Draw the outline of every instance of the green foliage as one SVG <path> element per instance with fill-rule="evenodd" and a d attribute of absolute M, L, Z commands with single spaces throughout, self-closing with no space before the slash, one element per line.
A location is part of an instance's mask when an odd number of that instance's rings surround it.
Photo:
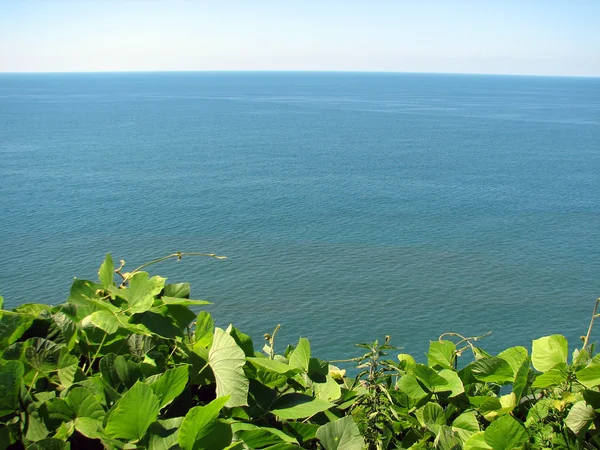
<path fill-rule="evenodd" d="M 210 302 L 191 299 L 189 283 L 166 284 L 166 279 L 141 271 L 150 264 L 186 255 L 178 253 L 150 262 L 126 274 L 108 255 L 98 271 L 98 282 L 74 280 L 67 302 L 56 306 L 25 304 L 10 311 L 0 310 L 0 449 L 132 448 L 197 450 L 244 449 L 287 450 L 300 448 L 334 450 L 385 449 L 498 450 L 521 449 L 600 449 L 600 360 L 589 340 L 596 313 L 595 309 L 583 344 L 569 360 L 567 340 L 559 334 L 534 340 L 531 349 L 513 346 L 493 356 L 475 345 L 483 336 L 469 338 L 451 332 L 430 343 L 424 365 L 385 341 L 359 345 L 364 353 L 354 360 L 360 372 L 352 379 L 341 369 L 312 355 L 310 342 L 304 338 L 278 355 L 274 341 L 279 327 L 266 336 L 262 352 L 256 351 L 250 337 L 232 326 L 217 329 L 209 312 L 196 310 Z M 463 353 L 470 352 L 473 357 L 461 365 Z"/>

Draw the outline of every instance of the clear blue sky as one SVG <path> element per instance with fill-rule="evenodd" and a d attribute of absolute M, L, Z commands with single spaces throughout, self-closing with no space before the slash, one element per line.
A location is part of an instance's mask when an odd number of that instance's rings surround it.
<path fill-rule="evenodd" d="M 342 0 L 237 0 L 0 0 L 0 72 L 36 71 L 224 70 L 335 70 L 482 73 L 600 76 L 600 0 Z"/>

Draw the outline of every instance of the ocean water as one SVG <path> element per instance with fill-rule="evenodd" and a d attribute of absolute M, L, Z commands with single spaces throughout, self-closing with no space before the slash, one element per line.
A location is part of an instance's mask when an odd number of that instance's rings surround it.
<path fill-rule="evenodd" d="M 468 336 L 492 332 L 480 345 L 494 352 L 511 345 L 530 345 L 532 339 L 551 333 L 563 333 L 574 343 L 586 332 L 595 299 L 600 295 L 600 79 L 414 74 L 308 73 L 115 73 L 111 74 L 0 74 L 0 292 L 8 308 L 24 302 L 60 303 L 66 299 L 73 276 L 92 279 L 107 251 L 130 268 L 175 251 L 206 251 L 228 256 L 227 261 L 191 257 L 154 266 L 149 272 L 169 277 L 170 282 L 191 281 L 193 297 L 215 302 L 208 308 L 220 326 L 233 324 L 251 335 L 260 349 L 263 334 L 282 324 L 277 344 L 279 351 L 302 336 L 310 338 L 315 356 L 344 359 L 359 354 L 352 344 L 391 335 L 391 342 L 420 357 L 441 333 L 452 331 Z M 592 336 L 600 340 L 600 327 Z"/>

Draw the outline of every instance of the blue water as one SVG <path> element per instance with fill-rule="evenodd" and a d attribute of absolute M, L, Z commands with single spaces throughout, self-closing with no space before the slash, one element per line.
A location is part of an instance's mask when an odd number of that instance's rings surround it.
<path fill-rule="evenodd" d="M 125 73 L 119 74 L 0 74 L 0 292 L 9 308 L 23 302 L 64 302 L 73 276 L 92 279 L 107 251 L 130 268 L 175 251 L 206 251 L 229 256 L 225 261 L 191 258 L 154 267 L 150 272 L 168 276 L 171 282 L 191 280 L 193 297 L 211 300 L 210 311 L 222 327 L 231 322 L 254 337 L 258 349 L 262 335 L 280 323 L 279 349 L 303 336 L 311 339 L 315 355 L 337 359 L 358 354 L 352 344 L 391 335 L 393 343 L 418 356 L 443 332 L 454 331 L 468 336 L 493 331 L 482 345 L 493 352 L 510 345 L 529 345 L 532 338 L 560 332 L 574 342 L 586 331 L 593 304 L 600 291 L 600 79 L 410 74 L 296 73 Z"/>

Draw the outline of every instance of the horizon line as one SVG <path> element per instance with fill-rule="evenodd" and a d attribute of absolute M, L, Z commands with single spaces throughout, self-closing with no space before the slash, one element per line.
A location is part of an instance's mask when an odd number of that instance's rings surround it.
<path fill-rule="evenodd" d="M 600 78 L 600 75 L 568 75 L 546 74 L 506 73 L 488 73 L 466 72 L 433 72 L 411 71 L 354 70 L 331 70 L 309 69 L 217 69 L 149 70 L 142 69 L 138 70 L 103 70 L 49 71 L 0 71 L 0 75 L 38 75 L 62 74 L 66 75 L 71 74 L 134 74 L 151 73 L 155 74 L 160 73 L 325 73 L 340 74 L 344 73 L 351 74 L 388 74 L 392 75 L 409 74 L 432 75 L 454 75 L 477 76 L 497 76 L 520 77 L 574 78 Z"/>

